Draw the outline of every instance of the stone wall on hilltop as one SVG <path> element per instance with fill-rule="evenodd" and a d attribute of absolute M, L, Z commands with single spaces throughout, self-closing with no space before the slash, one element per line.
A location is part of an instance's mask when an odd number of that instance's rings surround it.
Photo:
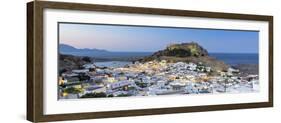
<path fill-rule="evenodd" d="M 224 71 L 228 69 L 230 67 L 222 61 L 216 59 L 208 55 L 208 51 L 198 44 L 199 43 L 193 42 L 189 42 L 191 43 L 172 44 L 168 46 L 163 50 L 158 51 L 156 52 L 152 55 L 144 58 L 139 61 L 144 62 L 155 60 L 165 60 L 169 62 L 192 62 L 198 64 L 198 63 L 202 63 L 207 66 L 211 67 L 213 70 L 214 71 Z"/>
<path fill-rule="evenodd" d="M 153 54 L 153 55 L 158 56 L 169 56 L 184 57 L 188 57 L 192 56 L 197 57 L 204 56 L 208 56 L 208 54 L 207 50 L 203 48 L 203 47 L 198 44 L 194 42 L 192 42 L 190 43 L 173 44 L 172 44 L 166 47 L 166 49 L 159 51 Z"/>

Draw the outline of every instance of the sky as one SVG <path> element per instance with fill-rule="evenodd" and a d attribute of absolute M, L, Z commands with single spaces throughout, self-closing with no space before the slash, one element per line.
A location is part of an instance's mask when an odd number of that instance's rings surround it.
<path fill-rule="evenodd" d="M 89 24 L 67 23 L 59 23 L 59 44 L 67 44 L 77 48 L 91 48 L 102 49 L 110 51 L 123 52 L 153 52 L 164 49 L 168 44 L 191 42 L 196 42 L 204 48 L 211 53 L 258 53 L 259 31 L 224 30 L 191 28 L 158 27 L 131 26 L 119 25 L 105 25 Z"/>

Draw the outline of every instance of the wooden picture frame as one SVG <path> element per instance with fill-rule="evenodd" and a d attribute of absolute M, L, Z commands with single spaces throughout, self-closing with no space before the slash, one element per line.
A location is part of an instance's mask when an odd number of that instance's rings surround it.
<path fill-rule="evenodd" d="M 92 119 L 98 118 L 119 117 L 131 116 L 150 115 L 162 114 L 179 113 L 194 112 L 211 111 L 220 110 L 243 109 L 250 108 L 273 107 L 273 16 L 239 14 L 227 13 L 207 12 L 195 11 L 180 10 L 162 9 L 150 8 L 132 7 L 120 6 L 100 5 L 88 4 L 72 3 L 54 2 L 38 1 L 37 1 L 27 3 L 27 120 L 34 122 L 41 122 L 56 121 L 69 120 Z M 245 103 L 216 105 L 198 106 L 171 107 L 148 109 L 127 110 L 117 111 L 89 112 L 85 112 L 62 114 L 44 114 L 44 96 L 43 91 L 44 87 L 43 80 L 44 76 L 43 72 L 44 68 L 44 62 L 43 58 L 44 50 L 44 43 L 43 38 L 44 34 L 43 30 L 44 18 L 43 13 L 45 9 L 77 10 L 86 11 L 92 11 L 135 14 L 154 15 L 167 15 L 173 17 L 192 17 L 215 18 L 221 19 L 244 20 L 248 20 L 268 22 L 268 42 L 269 40 L 268 69 L 269 73 L 268 78 L 268 101 L 264 102 Z"/>

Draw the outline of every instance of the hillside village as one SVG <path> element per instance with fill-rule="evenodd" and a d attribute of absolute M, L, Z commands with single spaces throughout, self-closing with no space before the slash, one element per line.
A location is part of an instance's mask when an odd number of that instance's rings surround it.
<path fill-rule="evenodd" d="M 160 51 L 151 56 L 124 66 L 122 67 L 105 67 L 97 66 L 93 61 L 85 60 L 89 62 L 82 62 L 83 66 L 69 68 L 60 72 L 59 81 L 59 99 L 97 98 L 104 97 L 116 97 L 139 96 L 172 95 L 170 94 L 205 94 L 228 93 L 240 93 L 259 92 L 259 81 L 258 75 L 253 74 L 245 75 L 241 75 L 240 69 L 235 69 L 226 65 L 218 66 L 222 64 L 220 61 L 210 60 L 201 61 L 197 59 L 210 59 L 208 56 L 207 51 L 205 50 L 197 44 L 192 43 L 190 44 L 185 44 L 171 47 L 167 47 L 164 51 Z M 184 58 L 184 61 L 181 60 L 171 61 L 171 56 L 179 59 Z M 163 56 L 169 56 L 167 60 Z M 195 49 L 190 50 L 190 46 Z M 186 61 L 187 57 L 190 61 Z"/>

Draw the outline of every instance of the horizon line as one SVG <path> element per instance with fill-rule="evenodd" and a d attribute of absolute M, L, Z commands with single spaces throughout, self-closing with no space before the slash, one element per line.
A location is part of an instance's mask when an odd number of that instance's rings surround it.
<path fill-rule="evenodd" d="M 59 43 L 59 45 L 64 44 L 62 45 L 67 45 L 73 47 L 77 49 L 88 49 L 92 50 L 93 49 L 98 50 L 102 50 L 108 52 L 118 52 L 123 53 L 127 52 L 142 53 L 153 53 L 161 50 L 161 49 L 154 51 L 117 51 L 104 49 L 94 48 L 78 48 L 74 46 L 67 44 L 63 43 Z M 259 52 L 209 52 L 208 50 L 209 55 L 210 53 L 212 54 L 219 53 L 223 54 L 221 53 L 230 54 L 259 54 Z"/>

